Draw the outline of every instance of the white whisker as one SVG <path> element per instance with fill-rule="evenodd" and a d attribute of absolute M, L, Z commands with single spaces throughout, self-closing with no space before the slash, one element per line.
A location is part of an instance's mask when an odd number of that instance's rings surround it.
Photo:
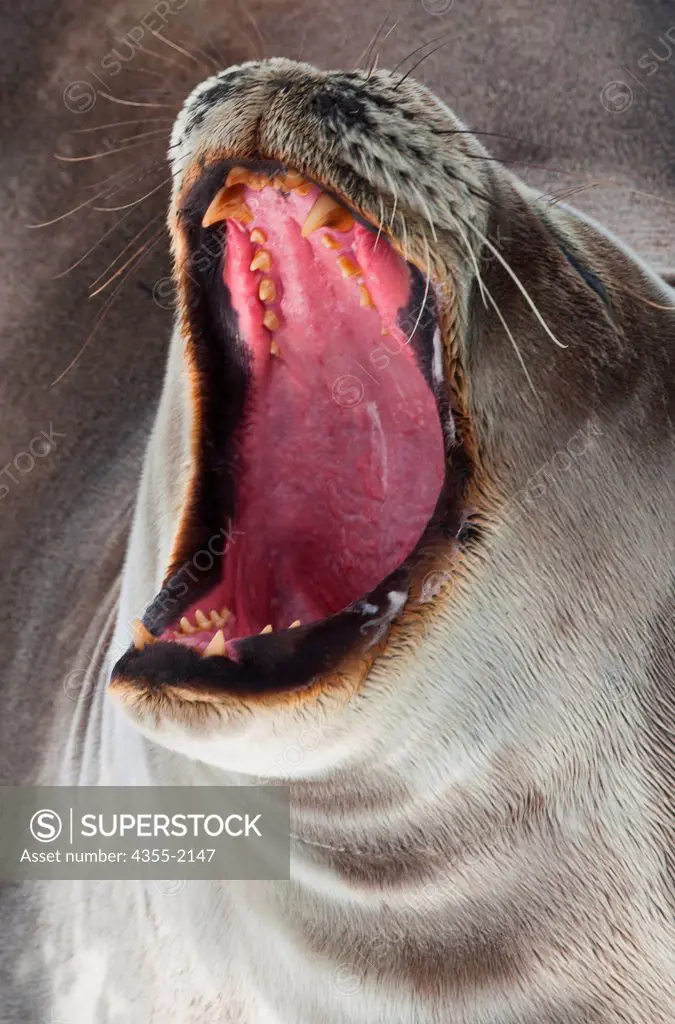
<path fill-rule="evenodd" d="M 497 259 L 512 279 L 526 300 L 539 322 L 553 342 L 560 348 L 567 348 L 568 346 L 557 339 L 542 317 L 535 303 L 527 291 L 518 277 L 496 247 L 490 241 L 477 227 L 467 220 L 463 220 L 465 226 L 476 233 Z"/>
<path fill-rule="evenodd" d="M 378 202 L 380 213 L 380 221 L 378 230 L 374 246 L 373 251 L 376 249 L 383 231 L 385 213 L 384 206 L 381 198 L 378 194 Z"/>
<path fill-rule="evenodd" d="M 425 290 L 416 322 L 405 344 L 409 344 L 413 337 L 421 320 L 424 311 L 430 288 L 430 276 L 427 274 Z"/>
<path fill-rule="evenodd" d="M 535 388 L 516 341 L 502 314 L 496 301 L 485 284 L 484 286 L 485 292 L 497 315 L 514 349 L 530 388 L 540 404 L 542 403 Z"/>
<path fill-rule="evenodd" d="M 487 305 L 484 286 L 476 256 L 468 238 L 458 221 L 456 226 L 465 247 L 472 261 L 483 303 L 487 309 Z"/>
<path fill-rule="evenodd" d="M 95 210 L 103 212 L 112 212 L 124 210 L 137 205 L 166 185 L 171 180 L 171 176 L 168 176 L 158 184 L 139 198 L 129 203 L 118 206 L 110 207 L 94 207 Z"/>
<path fill-rule="evenodd" d="M 179 107 L 173 104 L 153 103 L 120 99 L 100 89 L 99 94 L 103 99 L 122 105 L 136 107 L 163 109 L 169 109 L 178 112 Z"/>
<path fill-rule="evenodd" d="M 163 122 L 168 124 L 172 124 L 172 119 L 167 117 L 153 117 L 149 118 L 145 118 L 114 122 L 97 126 L 80 129 L 72 129 L 69 134 L 87 134 L 93 132 L 115 127 L 134 125 L 155 122 Z"/>

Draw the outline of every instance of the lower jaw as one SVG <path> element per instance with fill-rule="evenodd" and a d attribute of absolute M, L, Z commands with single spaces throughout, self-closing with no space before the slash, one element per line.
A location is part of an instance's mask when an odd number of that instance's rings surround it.
<path fill-rule="evenodd" d="M 466 471 L 461 449 L 446 452 L 444 429 L 451 415 L 443 384 L 432 371 L 438 360 L 438 328 L 432 293 L 417 270 L 400 259 L 385 239 L 347 215 L 339 231 L 323 225 L 305 237 L 301 228 L 321 198 L 316 185 L 296 191 L 245 189 L 240 197 L 254 215 L 246 224 L 234 217 L 202 228 L 203 207 L 191 225 L 192 281 L 197 281 L 197 301 L 192 300 L 189 348 L 197 382 L 195 393 L 200 427 L 192 502 L 184 517 L 180 549 L 162 590 L 135 630 L 135 646 L 116 665 L 117 677 L 205 691 L 266 692 L 301 687 L 353 656 L 373 648 L 401 609 L 428 553 L 446 546 L 461 524 L 460 482 Z M 183 569 L 214 536 L 226 538 L 222 555 L 187 589 Z M 199 272 L 196 255 L 215 239 L 217 257 Z M 447 454 L 461 472 L 446 472 Z"/>

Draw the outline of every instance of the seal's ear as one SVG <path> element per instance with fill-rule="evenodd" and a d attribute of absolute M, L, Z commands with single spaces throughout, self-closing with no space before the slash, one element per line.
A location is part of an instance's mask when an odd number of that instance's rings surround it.
<path fill-rule="evenodd" d="M 673 397 L 665 392 L 674 375 L 675 343 L 675 310 L 662 281 L 599 227 L 567 209 L 551 206 L 513 178 L 497 171 L 487 231 L 480 248 L 481 281 L 473 280 L 467 330 L 462 344 L 468 404 L 485 458 L 516 489 L 580 428 L 591 420 L 609 425 L 632 410 L 645 431 L 664 438 L 672 430 L 668 414 Z"/>

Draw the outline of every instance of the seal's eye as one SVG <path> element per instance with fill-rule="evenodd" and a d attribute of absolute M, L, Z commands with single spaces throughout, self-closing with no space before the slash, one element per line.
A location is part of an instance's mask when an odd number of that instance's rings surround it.
<path fill-rule="evenodd" d="M 316 626 L 349 611 L 357 618 L 357 636 L 365 614 L 381 619 L 397 611 L 386 590 L 375 600 L 372 595 L 411 555 L 435 513 L 445 478 L 445 449 L 438 402 L 441 384 L 437 321 L 430 283 L 392 247 L 385 234 L 360 221 L 351 209 L 293 171 L 229 167 L 200 199 L 190 234 L 190 256 L 185 285 L 201 436 L 193 502 L 184 526 L 185 550 L 165 585 L 165 595 L 179 592 L 174 583 L 179 576 L 188 596 L 155 604 L 136 634 L 136 645 L 188 649 L 203 661 L 241 661 L 290 648 L 282 636 L 293 632 L 293 651 Z M 198 546 L 207 547 L 213 535 L 224 537 L 222 555 L 209 573 L 194 572 L 196 583 L 180 572 Z M 312 664 L 326 660 L 318 645 Z"/>

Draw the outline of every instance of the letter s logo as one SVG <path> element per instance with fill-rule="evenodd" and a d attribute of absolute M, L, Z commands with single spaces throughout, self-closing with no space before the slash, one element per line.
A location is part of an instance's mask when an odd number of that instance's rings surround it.
<path fill-rule="evenodd" d="M 59 816 L 55 811 L 48 809 L 42 809 L 33 815 L 30 822 L 30 830 L 34 838 L 40 842 L 52 842 L 59 836 L 62 830 L 62 822 Z"/>

